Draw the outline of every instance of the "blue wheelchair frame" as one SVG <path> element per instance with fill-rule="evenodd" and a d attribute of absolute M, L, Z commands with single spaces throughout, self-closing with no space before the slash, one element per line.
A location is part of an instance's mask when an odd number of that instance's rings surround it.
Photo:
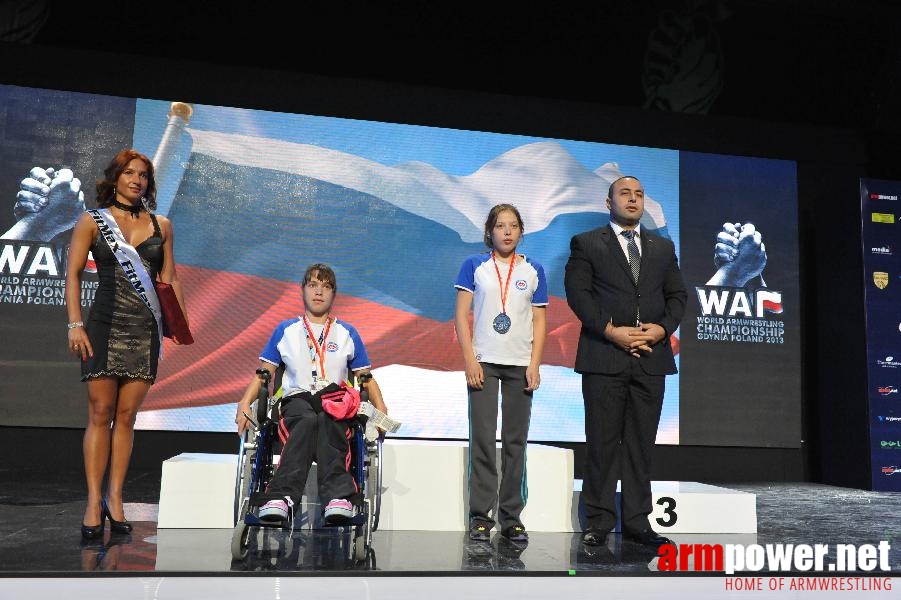
<path fill-rule="evenodd" d="M 251 494 L 264 491 L 274 472 L 273 450 L 278 422 L 273 418 L 281 399 L 269 395 L 270 372 L 259 368 L 256 372 L 261 383 L 254 410 L 253 428 L 246 430 L 240 442 L 235 494 L 235 524 L 231 545 L 232 555 L 235 560 L 242 560 L 248 555 L 250 536 L 253 529 L 272 528 L 285 529 L 284 525 L 261 521 L 258 516 L 258 506 L 250 507 Z M 351 472 L 363 497 L 361 507 L 357 514 L 342 525 L 329 526 L 343 528 L 350 538 L 347 547 L 349 557 L 357 563 L 364 562 L 371 553 L 372 532 L 377 529 L 381 500 L 383 435 L 370 442 L 365 437 L 366 417 L 358 414 L 350 424 L 354 434 L 351 439 L 352 465 Z M 311 522 L 309 515 L 298 508 L 299 519 L 294 524 L 303 527 Z M 368 399 L 360 381 L 361 400 Z"/>

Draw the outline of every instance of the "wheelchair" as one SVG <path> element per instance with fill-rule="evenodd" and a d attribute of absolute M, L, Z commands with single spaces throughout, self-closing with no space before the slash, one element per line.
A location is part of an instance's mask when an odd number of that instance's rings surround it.
<path fill-rule="evenodd" d="M 233 560 L 242 560 L 247 557 L 253 531 L 269 528 L 287 529 L 284 524 L 261 521 L 258 515 L 260 506 L 267 500 L 265 490 L 275 471 L 274 459 L 278 423 L 278 407 L 281 401 L 281 388 L 269 395 L 270 372 L 263 368 L 256 370 L 261 382 L 257 398 L 252 407 L 252 427 L 245 431 L 240 441 L 235 490 L 235 524 L 231 542 Z M 364 563 L 371 554 L 372 533 L 377 529 L 381 504 L 382 474 L 382 452 L 383 434 L 367 435 L 366 428 L 367 416 L 359 414 L 350 421 L 352 433 L 350 444 L 352 457 L 350 471 L 362 496 L 362 502 L 355 516 L 343 524 L 324 526 L 343 528 L 347 558 L 357 564 Z M 309 510 L 304 510 L 299 500 L 291 530 L 298 526 L 312 526 L 313 521 Z M 368 402 L 368 395 L 362 387 L 365 380 L 361 377 L 359 383 L 361 402 Z"/>

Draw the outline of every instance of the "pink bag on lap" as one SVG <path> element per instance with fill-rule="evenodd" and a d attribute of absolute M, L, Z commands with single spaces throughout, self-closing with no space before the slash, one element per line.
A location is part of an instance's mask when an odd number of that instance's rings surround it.
<path fill-rule="evenodd" d="M 322 409 L 337 420 L 344 420 L 352 418 L 357 414 L 361 401 L 360 393 L 355 387 L 348 387 L 346 383 L 341 383 L 339 389 L 332 391 L 324 390 L 321 396 Z"/>

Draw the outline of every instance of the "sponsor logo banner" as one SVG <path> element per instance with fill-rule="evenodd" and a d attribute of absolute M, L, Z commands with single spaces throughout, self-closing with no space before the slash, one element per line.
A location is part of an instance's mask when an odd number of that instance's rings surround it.
<path fill-rule="evenodd" d="M 896 369 L 901 367 L 901 361 L 896 360 L 894 356 L 887 356 L 883 359 L 876 359 L 876 365 L 882 368 L 887 368 Z"/>

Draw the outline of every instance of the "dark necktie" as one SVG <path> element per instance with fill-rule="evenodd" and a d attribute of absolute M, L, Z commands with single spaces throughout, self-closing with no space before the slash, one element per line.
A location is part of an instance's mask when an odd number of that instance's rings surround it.
<path fill-rule="evenodd" d="M 640 255 L 635 236 L 634 231 L 630 230 L 624 230 L 621 234 L 629 241 L 627 246 L 629 263 L 634 282 L 638 282 L 640 271 Z"/>
<path fill-rule="evenodd" d="M 640 255 L 635 237 L 635 232 L 631 230 L 625 230 L 621 233 L 628 241 L 627 247 L 628 251 L 628 258 L 633 280 L 637 284 L 640 272 Z M 640 315 L 639 308 L 636 304 L 636 327 L 640 322 Z"/>

